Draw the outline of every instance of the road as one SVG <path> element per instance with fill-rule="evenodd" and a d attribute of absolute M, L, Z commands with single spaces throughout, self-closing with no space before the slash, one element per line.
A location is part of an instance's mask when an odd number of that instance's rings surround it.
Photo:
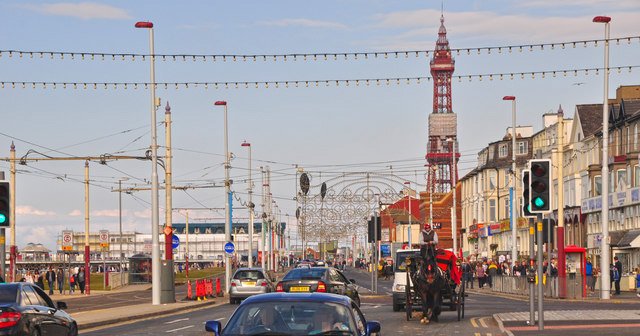
<path fill-rule="evenodd" d="M 420 324 L 418 317 L 406 322 L 405 312 L 392 312 L 390 292 L 392 281 L 381 279 L 378 284 L 378 295 L 370 293 L 370 274 L 357 270 L 346 270 L 345 275 L 361 286 L 362 304 L 361 308 L 367 319 L 381 321 L 382 334 L 407 335 L 503 335 L 492 314 L 519 311 L 528 311 L 528 300 L 499 297 L 484 289 L 479 293 L 470 293 L 466 300 L 465 318 L 461 321 L 457 321 L 457 313 L 449 311 L 443 311 L 439 322 L 426 325 Z M 237 306 L 222 303 L 216 306 L 177 314 L 116 325 L 105 326 L 91 330 L 83 330 L 81 334 L 90 336 L 105 335 L 204 335 L 204 323 L 208 320 L 218 320 L 225 323 Z M 640 302 L 622 305 L 613 303 L 596 303 L 591 302 L 545 301 L 545 310 L 608 309 L 640 309 Z M 594 326 L 585 325 L 569 327 L 563 327 L 547 325 L 547 329 L 541 333 L 535 326 L 526 331 L 526 326 L 521 326 L 520 330 L 512 330 L 514 335 L 582 335 L 593 330 Z M 634 329 L 612 326 L 607 328 L 598 328 L 598 335 L 635 335 Z"/>

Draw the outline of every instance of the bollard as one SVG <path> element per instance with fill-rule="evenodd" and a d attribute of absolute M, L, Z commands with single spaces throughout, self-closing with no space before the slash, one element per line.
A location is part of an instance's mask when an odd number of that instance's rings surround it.
<path fill-rule="evenodd" d="M 192 300 L 193 299 L 191 283 L 189 279 L 187 282 L 187 298 L 188 300 Z"/>
<path fill-rule="evenodd" d="M 217 278 L 216 279 L 216 294 L 218 297 L 222 297 L 224 296 L 222 291 L 221 288 L 221 282 L 219 277 Z"/>
<path fill-rule="evenodd" d="M 213 296 L 212 281 L 210 279 L 206 279 L 205 281 L 206 287 L 206 295 L 207 297 L 211 297 Z"/>

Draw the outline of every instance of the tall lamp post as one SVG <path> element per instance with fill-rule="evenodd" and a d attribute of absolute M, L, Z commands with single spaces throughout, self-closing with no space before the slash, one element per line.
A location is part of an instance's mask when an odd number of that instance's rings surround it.
<path fill-rule="evenodd" d="M 609 231 L 608 227 L 609 221 L 609 205 L 608 201 L 609 187 L 609 169 L 608 165 L 609 157 L 608 153 L 609 139 L 608 93 L 609 79 L 609 50 L 610 24 L 611 18 L 606 16 L 597 16 L 593 18 L 593 23 L 605 23 L 604 63 L 604 80 L 603 117 L 602 136 L 601 181 L 601 194 L 602 198 L 601 221 L 602 230 L 601 251 L 601 299 L 610 299 L 610 261 L 609 238 Z"/>
<path fill-rule="evenodd" d="M 228 126 L 227 101 L 217 101 L 213 104 L 216 106 L 224 106 L 224 136 L 225 158 L 225 191 L 226 195 L 225 208 L 225 242 L 231 242 L 231 218 L 230 214 L 231 208 L 230 202 L 231 196 L 229 172 L 230 166 L 228 144 Z M 230 286 L 229 282 L 231 269 L 230 264 L 231 255 L 227 253 L 227 257 L 225 261 L 225 284 L 226 292 L 229 292 Z"/>
<path fill-rule="evenodd" d="M 124 277 L 123 266 L 124 264 L 123 259 L 124 255 L 123 251 L 123 247 L 122 240 L 123 242 L 122 219 L 122 181 L 126 181 L 130 179 L 127 177 L 123 177 L 118 180 L 119 203 L 119 236 L 120 264 L 121 286 L 125 285 L 124 284 Z"/>
<path fill-rule="evenodd" d="M 159 104 L 156 99 L 155 66 L 153 22 L 136 22 L 135 28 L 149 29 L 150 57 L 151 114 L 151 154 L 152 168 L 151 179 L 152 185 L 151 189 L 152 193 L 151 197 L 152 232 L 152 305 L 159 305 L 161 293 L 160 260 L 159 237 L 159 200 L 158 183 L 157 160 L 157 133 L 156 108 Z"/>
<path fill-rule="evenodd" d="M 453 253 L 457 255 L 457 214 L 456 185 L 457 181 L 456 180 L 457 169 L 456 168 L 456 138 L 448 138 L 447 141 L 451 142 L 452 164 L 451 178 L 452 186 L 452 202 L 451 219 L 451 223 L 453 243 Z"/>
<path fill-rule="evenodd" d="M 503 100 L 512 102 L 512 135 L 511 133 L 512 141 L 512 175 L 509 192 L 511 209 L 510 218 L 510 222 L 512 234 L 512 241 L 511 262 L 513 266 L 517 260 L 518 253 L 517 246 L 516 210 L 518 207 L 515 206 L 516 200 L 515 194 L 516 190 L 516 96 L 504 96 Z"/>
<path fill-rule="evenodd" d="M 247 147 L 249 152 L 249 169 L 248 188 L 249 200 L 248 204 L 249 216 L 249 229 L 248 227 L 249 240 L 248 267 L 253 267 L 253 251 L 254 217 L 254 205 L 252 201 L 252 192 L 253 188 L 252 179 L 252 167 L 251 163 L 252 157 L 251 144 L 245 141 L 240 145 L 243 147 Z"/>

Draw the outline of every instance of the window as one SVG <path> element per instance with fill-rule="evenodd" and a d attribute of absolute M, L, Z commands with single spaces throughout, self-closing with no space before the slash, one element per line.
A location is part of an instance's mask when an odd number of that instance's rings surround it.
<path fill-rule="evenodd" d="M 488 160 L 493 160 L 494 158 L 494 146 L 491 146 L 489 147 Z"/>
<path fill-rule="evenodd" d="M 634 126 L 634 131 L 632 143 L 633 143 L 633 150 L 636 151 L 638 150 L 638 125 L 637 122 Z"/>
<path fill-rule="evenodd" d="M 504 206 L 505 212 L 504 210 L 505 216 L 502 217 L 504 218 L 510 218 L 510 212 L 509 203 L 509 199 L 508 197 L 504 199 Z"/>
<path fill-rule="evenodd" d="M 634 166 L 634 182 L 633 187 L 637 187 L 640 186 L 640 166 Z"/>
<path fill-rule="evenodd" d="M 602 180 L 600 175 L 598 175 L 594 177 L 594 192 L 593 196 L 598 196 L 602 195 L 602 185 L 601 180 Z"/>
<path fill-rule="evenodd" d="M 616 189 L 618 190 L 622 190 L 623 185 L 626 189 L 627 183 L 627 177 L 626 179 L 627 173 L 625 169 L 621 169 L 616 171 L 617 176 L 616 177 L 617 182 Z"/>
<path fill-rule="evenodd" d="M 493 190 L 495 189 L 497 185 L 496 178 L 496 171 L 489 171 L 489 190 Z"/>
<path fill-rule="evenodd" d="M 519 141 L 517 144 L 517 155 L 524 155 L 528 153 L 528 142 L 524 141 Z"/>
<path fill-rule="evenodd" d="M 490 199 L 489 202 L 489 222 L 496 222 L 496 200 L 494 199 Z"/>
<path fill-rule="evenodd" d="M 500 145 L 499 146 L 499 157 L 503 158 L 508 156 L 508 148 L 507 144 L 502 144 Z"/>

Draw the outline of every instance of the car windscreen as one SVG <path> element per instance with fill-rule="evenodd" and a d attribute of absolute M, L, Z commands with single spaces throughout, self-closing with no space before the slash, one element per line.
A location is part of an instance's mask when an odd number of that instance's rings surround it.
<path fill-rule="evenodd" d="M 254 280 L 265 279 L 264 275 L 261 271 L 255 270 L 241 270 L 237 272 L 236 272 L 234 276 L 234 279 L 243 280 Z"/>
<path fill-rule="evenodd" d="M 408 257 L 410 258 L 412 263 L 417 261 L 416 260 L 421 257 L 420 256 L 420 252 L 418 251 L 404 251 L 400 252 L 397 252 L 396 256 L 395 267 L 395 272 L 405 272 L 406 270 L 406 258 Z"/>
<path fill-rule="evenodd" d="M 324 275 L 327 269 L 311 268 L 297 268 L 288 272 L 281 281 L 297 280 L 310 279 L 321 279 Z"/>
<path fill-rule="evenodd" d="M 249 304 L 242 304 L 234 313 L 224 330 L 223 335 L 307 335 L 314 334 L 337 335 L 358 335 L 355 321 L 349 307 L 340 304 L 320 301 L 271 301 L 269 302 L 257 302 Z"/>
<path fill-rule="evenodd" d="M 16 302 L 17 292 L 17 290 L 18 286 L 14 285 L 3 285 L 1 286 L 0 287 L 0 303 L 11 303 Z"/>

